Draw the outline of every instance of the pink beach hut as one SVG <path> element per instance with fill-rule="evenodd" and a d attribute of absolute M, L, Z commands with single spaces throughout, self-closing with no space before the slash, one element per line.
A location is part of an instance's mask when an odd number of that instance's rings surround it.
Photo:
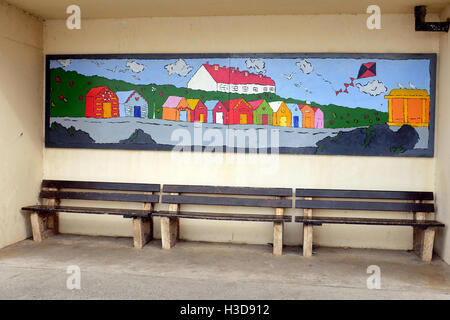
<path fill-rule="evenodd" d="M 314 110 L 314 123 L 315 123 L 314 127 L 317 128 L 324 128 L 324 115 L 323 111 L 320 108 L 316 107 L 311 108 Z"/>

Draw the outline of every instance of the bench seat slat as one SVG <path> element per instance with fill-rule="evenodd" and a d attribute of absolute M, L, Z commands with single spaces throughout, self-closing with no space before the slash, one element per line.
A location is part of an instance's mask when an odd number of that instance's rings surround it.
<path fill-rule="evenodd" d="M 129 183 L 107 182 L 81 181 L 57 180 L 43 180 L 42 187 L 46 188 L 71 189 L 89 189 L 104 190 L 127 191 L 156 192 L 160 192 L 160 184 Z"/>
<path fill-rule="evenodd" d="M 323 189 L 296 189 L 294 194 L 298 197 L 305 197 L 328 198 L 346 198 L 375 199 L 410 200 L 434 200 L 433 192 L 425 192 L 395 191 L 361 190 L 345 190 Z"/>
<path fill-rule="evenodd" d="M 217 186 L 184 185 L 163 185 L 163 192 L 170 193 L 188 193 L 211 194 L 243 195 L 266 196 L 277 196 L 292 197 L 292 189 L 288 188 L 263 188 L 241 187 Z"/>
<path fill-rule="evenodd" d="M 248 198 L 226 197 L 191 196 L 166 195 L 162 195 L 162 203 L 183 204 L 215 205 L 232 206 L 244 206 L 259 207 L 282 208 L 292 208 L 292 201 L 284 199 L 264 199 Z"/>
<path fill-rule="evenodd" d="M 23 207 L 22 210 L 35 212 L 43 214 L 48 213 L 60 212 L 73 213 L 97 214 L 120 215 L 131 217 L 148 217 L 151 215 L 151 211 L 146 210 L 134 209 L 125 209 L 109 208 L 87 207 L 61 206 L 33 205 L 35 206 L 31 206 Z"/>
<path fill-rule="evenodd" d="M 93 192 L 86 192 L 64 191 L 41 191 L 40 196 L 42 198 L 68 199 L 85 200 L 97 200 L 110 201 L 133 202 L 141 202 L 156 203 L 160 201 L 158 195 L 131 193 L 115 193 Z"/>
<path fill-rule="evenodd" d="M 434 220 L 424 220 L 402 219 L 387 219 L 365 218 L 334 217 L 310 217 L 299 216 L 295 217 L 295 222 L 315 225 L 326 224 L 348 224 L 371 225 L 381 225 L 402 226 L 425 227 L 444 227 L 444 224 Z"/>
<path fill-rule="evenodd" d="M 249 214 L 238 214 L 220 213 L 198 212 L 189 212 L 187 211 L 179 212 L 163 211 L 159 211 L 152 214 L 153 216 L 160 217 L 184 218 L 191 219 L 221 220 L 242 221 L 249 221 L 272 222 L 292 222 L 292 216 L 284 215 L 283 216 L 277 215 L 271 215 Z"/>
<path fill-rule="evenodd" d="M 296 200 L 295 203 L 296 208 L 324 209 L 343 210 L 356 210 L 379 211 L 396 211 L 419 212 L 434 212 L 434 205 L 427 203 L 413 203 L 391 202 L 374 202 L 352 201 L 340 201 L 318 200 Z"/>

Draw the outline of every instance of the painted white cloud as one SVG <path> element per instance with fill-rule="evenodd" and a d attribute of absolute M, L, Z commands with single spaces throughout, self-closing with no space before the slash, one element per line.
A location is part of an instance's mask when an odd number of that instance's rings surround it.
<path fill-rule="evenodd" d="M 168 75 L 176 74 L 184 77 L 188 74 L 193 70 L 193 67 L 189 66 L 183 59 L 178 59 L 175 63 L 169 64 L 164 67 L 168 72 Z"/>
<path fill-rule="evenodd" d="M 359 90 L 360 92 L 371 95 L 372 96 L 377 96 L 385 92 L 387 92 L 387 87 L 381 82 L 377 80 L 373 80 L 363 85 L 357 82 L 356 86 Z"/>
<path fill-rule="evenodd" d="M 302 60 L 296 63 L 296 66 L 300 68 L 302 72 L 306 74 L 310 74 L 314 69 L 312 64 L 308 61 L 305 59 Z"/>
<path fill-rule="evenodd" d="M 259 59 L 247 59 L 245 63 L 246 63 L 247 68 L 252 69 L 257 73 L 260 74 L 265 74 L 266 72 L 265 67 L 265 63 L 263 60 Z"/>
<path fill-rule="evenodd" d="M 66 67 L 70 66 L 72 61 L 71 59 L 67 59 L 63 60 L 57 60 L 57 61 L 61 66 Z"/>
<path fill-rule="evenodd" d="M 139 73 L 143 71 L 145 69 L 145 65 L 137 63 L 136 61 L 128 61 L 126 64 L 126 65 L 131 71 L 135 73 Z"/>

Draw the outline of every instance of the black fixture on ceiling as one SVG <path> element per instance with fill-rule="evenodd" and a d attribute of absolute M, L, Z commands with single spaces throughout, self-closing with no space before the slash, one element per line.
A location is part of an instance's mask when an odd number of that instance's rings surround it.
<path fill-rule="evenodd" d="M 414 9 L 415 17 L 415 31 L 420 31 L 443 32 L 448 32 L 450 23 L 449 19 L 448 18 L 446 22 L 425 22 L 426 10 L 426 6 L 415 6 L 415 11 Z"/>

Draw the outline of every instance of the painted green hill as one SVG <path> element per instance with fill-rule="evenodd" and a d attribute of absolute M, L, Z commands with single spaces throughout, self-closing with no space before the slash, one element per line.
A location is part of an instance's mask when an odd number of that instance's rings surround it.
<path fill-rule="evenodd" d="M 136 85 L 120 80 L 113 80 L 97 76 L 86 76 L 73 71 L 66 71 L 62 68 L 50 70 L 50 89 L 49 100 L 51 117 L 84 117 L 85 111 L 86 95 L 92 87 L 106 86 L 115 92 L 122 91 L 137 90 L 149 103 L 149 117 L 162 119 L 162 106 L 169 95 L 182 96 L 186 98 L 200 99 L 204 102 L 210 100 L 218 100 L 223 101 L 242 97 L 249 101 L 260 99 L 264 99 L 269 102 L 282 100 L 288 103 L 306 104 L 306 101 L 289 98 L 284 98 L 272 93 L 248 94 L 248 95 L 233 93 L 213 92 L 183 88 L 178 88 L 172 85 L 158 85 L 154 84 L 142 85 Z M 322 105 L 312 102 L 311 106 L 320 108 L 324 113 L 324 127 L 329 128 L 338 128 L 368 126 L 373 124 L 386 123 L 388 119 L 388 113 L 366 108 L 351 108 L 333 105 Z"/>

